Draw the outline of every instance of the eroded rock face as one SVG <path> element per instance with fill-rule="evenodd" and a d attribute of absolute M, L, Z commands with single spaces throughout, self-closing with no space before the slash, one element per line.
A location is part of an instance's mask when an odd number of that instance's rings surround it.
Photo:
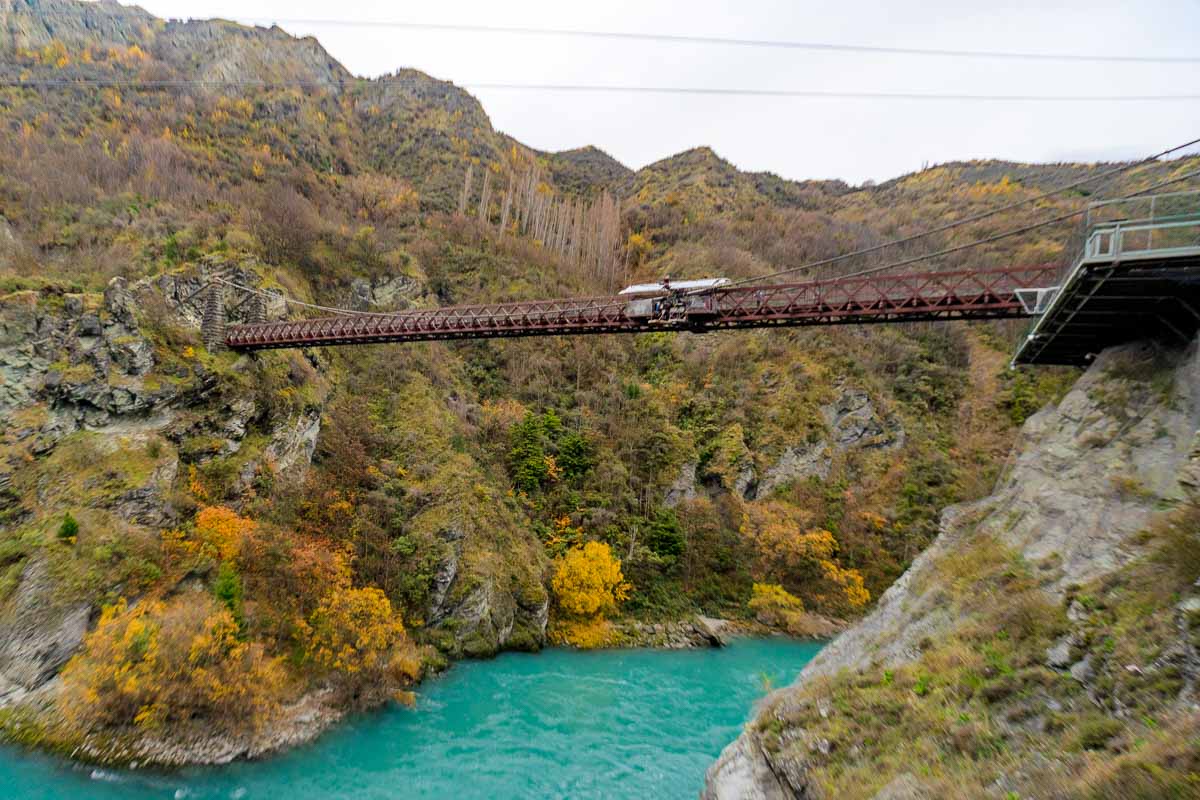
<path fill-rule="evenodd" d="M 34 558 L 25 568 L 15 594 L 10 600 L 0 621 L 0 706 L 20 700 L 48 683 L 81 644 L 89 622 L 91 609 L 87 604 L 63 604 L 56 599 L 53 583 L 42 560 Z"/>
<path fill-rule="evenodd" d="M 268 459 L 273 460 L 277 471 L 284 472 L 299 466 L 306 467 L 311 462 L 321 427 L 320 414 L 315 411 L 300 415 L 294 420 L 279 426 L 271 432 L 271 441 L 266 450 Z"/>
<path fill-rule="evenodd" d="M 504 649 L 536 650 L 545 644 L 549 615 L 549 598 L 540 582 L 530 582 L 527 592 L 516 590 L 509 584 L 513 576 L 498 574 L 464 553 L 472 536 L 462 525 L 451 525 L 438 533 L 444 544 L 444 555 L 434 575 L 427 620 L 433 630 L 452 633 L 440 645 L 450 653 L 472 657 L 490 656 Z"/>
<path fill-rule="evenodd" d="M 405 275 L 397 275 L 372 281 L 360 278 L 354 279 L 351 284 L 348 302 L 349 307 L 360 310 L 384 309 L 393 310 L 400 310 L 408 306 L 410 301 L 424 293 L 424 286 L 418 281 Z"/>
<path fill-rule="evenodd" d="M 694 499 L 697 495 L 697 474 L 698 464 L 693 461 L 682 466 L 679 475 L 668 489 L 664 498 L 663 505 L 668 508 L 673 508 L 684 501 Z"/>
<path fill-rule="evenodd" d="M 43 432 L 51 438 L 84 426 L 94 427 L 109 424 L 114 418 L 148 414 L 166 407 L 177 395 L 173 389 L 143 379 L 155 366 L 153 347 L 140 332 L 133 310 L 135 302 L 123 279 L 117 278 L 107 288 L 100 309 L 88 310 L 81 295 L 64 295 L 60 311 L 46 310 L 32 292 L 7 297 L 0 314 L 0 413 L 39 400 L 47 400 L 58 413 L 53 427 Z"/>
<path fill-rule="evenodd" d="M 798 796 L 780 778 L 773 770 L 765 754 L 755 740 L 743 735 L 726 748 L 707 772 L 705 789 L 702 795 L 703 800 L 794 800 Z"/>
<path fill-rule="evenodd" d="M 1136 377 L 1156 356 L 1152 345 L 1135 344 L 1105 351 L 1058 405 L 1046 408 L 1027 421 L 1015 449 L 1015 457 L 993 496 L 981 501 L 945 509 L 939 537 L 881 597 L 873 613 L 825 647 L 798 677 L 796 688 L 844 669 L 896 666 L 919 658 L 921 639 L 941 637 L 959 622 L 946 610 L 935 564 L 970 544 L 971 537 L 983 533 L 1020 552 L 1038 574 L 1044 589 L 1059 600 L 1069 585 L 1081 585 L 1120 568 L 1137 554 L 1131 542 L 1163 502 L 1180 498 L 1198 462 L 1192 458 L 1200 422 L 1200 355 L 1197 345 L 1172 355 L 1169 380 Z M 709 770 L 704 797 L 752 799 L 813 796 L 803 776 L 803 759 L 776 763 L 766 757 L 756 734 L 749 728 Z M 1047 659 L 1066 668 L 1080 682 L 1089 681 L 1089 664 L 1073 660 L 1070 641 L 1047 652 Z M 776 693 L 772 701 L 786 704 L 797 690 L 793 687 Z M 914 788 L 899 784 L 889 797 L 906 797 Z M 1067 617 L 1076 622 L 1086 612 L 1073 606 Z"/>
<path fill-rule="evenodd" d="M 776 463 L 765 472 L 758 490 L 764 495 L 768 494 L 777 487 L 799 480 L 815 477 L 823 480 L 828 477 L 833 460 L 828 453 L 829 448 L 825 441 L 819 441 L 813 444 L 790 447 L 785 449 Z"/>
<path fill-rule="evenodd" d="M 800 443 L 785 448 L 776 463 L 766 470 L 756 488 L 759 495 L 766 495 L 778 487 L 799 480 L 815 477 L 824 480 L 829 475 L 835 455 L 854 449 L 890 449 L 902 447 L 906 435 L 898 421 L 879 414 L 866 391 L 844 386 L 835 400 L 821 408 L 821 414 L 827 426 L 828 435 L 817 441 Z"/>

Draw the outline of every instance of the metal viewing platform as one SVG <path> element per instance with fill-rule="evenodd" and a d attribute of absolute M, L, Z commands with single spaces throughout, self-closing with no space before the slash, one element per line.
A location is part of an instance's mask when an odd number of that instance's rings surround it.
<path fill-rule="evenodd" d="M 1048 364 L 1087 365 L 1102 349 L 1128 341 L 1149 337 L 1188 344 L 1200 329 L 1200 190 L 1092 204 L 1080 232 L 1081 246 L 1068 249 L 1075 256 L 1064 263 L 1054 286 L 1018 292 L 1028 311 L 1036 316 L 1036 322 L 1013 358 L 1014 364 Z"/>

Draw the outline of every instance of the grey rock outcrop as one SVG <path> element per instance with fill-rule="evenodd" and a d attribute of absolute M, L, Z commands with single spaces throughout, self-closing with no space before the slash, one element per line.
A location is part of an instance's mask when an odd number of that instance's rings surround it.
<path fill-rule="evenodd" d="M 539 582 L 533 591 L 517 591 L 499 576 L 468 559 L 464 551 L 471 543 L 472 536 L 463 525 L 452 525 L 439 531 L 444 554 L 434 574 L 427 620 L 432 630 L 454 634 L 441 639 L 440 646 L 451 653 L 475 657 L 492 655 L 502 649 L 536 650 L 544 645 L 549 617 L 549 599 Z"/>
<path fill-rule="evenodd" d="M 797 795 L 774 770 L 765 752 L 756 740 L 743 735 L 723 750 L 717 760 L 709 769 L 706 776 L 706 786 L 702 796 L 703 800 L 795 800 Z"/>
<path fill-rule="evenodd" d="M 764 495 L 768 494 L 776 488 L 798 480 L 814 477 L 824 480 L 828 477 L 832 464 L 828 445 L 824 440 L 812 444 L 789 447 L 784 450 L 775 464 L 766 470 L 758 488 L 759 492 Z"/>
<path fill-rule="evenodd" d="M 302 414 L 274 429 L 271 434 L 271 441 L 266 450 L 267 458 L 273 461 L 276 469 L 281 472 L 290 470 L 298 465 L 305 467 L 311 462 L 321 427 L 320 414 L 314 411 Z"/>
<path fill-rule="evenodd" d="M 348 303 L 350 307 L 360 310 L 382 309 L 401 310 L 407 307 L 411 300 L 421 295 L 424 291 L 424 287 L 419 281 L 404 275 L 397 275 L 372 281 L 360 278 L 354 279 L 351 283 Z"/>
<path fill-rule="evenodd" d="M 663 505 L 668 508 L 674 508 L 684 501 L 694 499 L 697 495 L 697 474 L 698 464 L 694 460 L 683 465 L 678 476 L 668 489 L 665 495 Z"/>
<path fill-rule="evenodd" d="M 873 613 L 825 647 L 800 674 L 796 686 L 848 669 L 898 665 L 919 658 L 921 640 L 946 634 L 957 622 L 942 602 L 935 565 L 983 533 L 1019 552 L 1035 568 L 1048 595 L 1061 598 L 1068 588 L 1106 575 L 1136 557 L 1134 538 L 1161 504 L 1181 497 L 1200 420 L 1200 354 L 1196 345 L 1170 356 L 1169 379 L 1134 377 L 1158 356 L 1151 345 L 1136 344 L 1105 351 L 1058 404 L 1042 410 L 1027 421 L 1009 465 L 991 498 L 944 510 L 939 537 L 881 597 Z M 704 798 L 740 798 L 808 797 L 804 781 L 788 780 L 788 769 L 766 760 L 754 734 L 745 732 L 709 771 Z M 1071 675 L 1088 681 L 1089 664 L 1071 664 Z M 1070 646 L 1047 655 L 1057 663 L 1071 661 Z M 776 696 L 784 702 L 793 689 L 784 689 Z M 1083 612 L 1073 608 L 1069 615 L 1078 618 Z"/>
<path fill-rule="evenodd" d="M 776 488 L 795 481 L 814 477 L 824 480 L 829 476 L 834 456 L 849 450 L 892 449 L 902 447 L 905 439 L 904 429 L 897 420 L 880 414 L 866 391 L 844 386 L 835 400 L 821 407 L 820 411 L 828 432 L 826 436 L 816 441 L 804 442 L 786 447 L 773 465 L 764 471 L 763 476 L 756 488 L 757 495 L 767 495 Z"/>
<path fill-rule="evenodd" d="M 862 390 L 845 387 L 834 401 L 822 408 L 822 414 L 830 431 L 830 440 L 835 449 L 844 450 L 853 447 L 876 447 L 895 446 L 903 441 L 903 432 L 896 426 L 890 426 L 879 416 L 868 394 Z"/>
<path fill-rule="evenodd" d="M 0 619 L 0 706 L 19 701 L 47 684 L 78 648 L 87 629 L 91 611 L 87 604 L 61 602 L 55 597 L 54 585 L 43 560 L 33 559 L 25 568 L 15 594 L 6 605 L 4 614 Z"/>

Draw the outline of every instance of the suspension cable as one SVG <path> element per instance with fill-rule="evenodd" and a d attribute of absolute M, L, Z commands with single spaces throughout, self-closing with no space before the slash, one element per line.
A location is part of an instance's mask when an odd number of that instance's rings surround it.
<path fill-rule="evenodd" d="M 941 250 L 838 276 L 838 280 L 874 274 L 891 269 L 950 254 L 991 243 L 1055 224 L 1083 215 L 1088 211 L 1086 207 L 1035 223 Z M 1113 201 L 1128 200 L 1181 181 L 1200 176 L 1200 168 L 1157 183 L 1128 195 L 1109 199 Z"/>
<path fill-rule="evenodd" d="M 435 313 L 447 307 L 427 309 L 411 309 L 400 311 L 366 311 L 313 304 L 291 298 L 282 293 L 270 292 L 247 286 L 216 275 L 210 281 L 222 284 L 240 291 L 272 299 L 278 299 L 288 304 L 341 316 L 391 317 L 425 313 Z M 610 300 L 606 302 L 591 303 L 572 310 L 576 312 L 582 312 L 620 307 L 626 304 L 628 300 Z M 491 312 L 486 314 L 479 314 L 474 318 L 490 320 L 512 318 L 512 313 Z M 647 299 L 655 299 L 666 296 L 659 294 Z M 497 301 L 517 303 L 530 301 Z"/>
<path fill-rule="evenodd" d="M 837 279 L 856 278 L 963 251 L 1060 223 L 1086 213 L 1087 207 L 969 242 L 840 276 Z M 439 309 L 425 309 L 387 312 L 374 312 L 313 304 L 291 298 L 282 293 L 268 292 L 241 284 L 216 275 L 211 280 L 238 290 L 271 299 L 278 299 L 288 304 L 341 316 L 391 317 L 425 312 L 434 313 Z M 703 295 L 749 283 L 754 283 L 839 260 L 892 245 L 920 238 L 968 222 L 963 220 L 939 228 L 862 251 L 791 269 L 745 279 L 718 287 L 711 287 L 685 292 L 685 296 Z M 1117 201 L 1135 198 L 1164 187 L 1200 175 L 1199 169 L 1158 182 L 1137 192 L 1111 199 Z M 602 310 L 624 305 L 627 301 L 614 299 L 578 307 L 574 311 Z M 975 221 L 1038 199 L 1031 198 L 970 218 Z M 478 315 L 476 319 L 492 320 L 512 317 L 511 313 L 490 312 Z M 1087 179 L 1092 180 L 1140 165 L 1160 156 L 1153 156 L 1148 159 Z M 1038 196 L 1042 198 L 1067 190 L 1083 181 Z M 1164 152 L 1169 153 L 1200 141 L 1198 139 Z M 668 295 L 660 293 L 643 299 L 660 299 Z"/>
<path fill-rule="evenodd" d="M 1073 182 L 1052 190 L 908 236 L 868 247 L 760 276 L 737 280 L 727 285 L 736 286 L 790 274 L 803 272 L 856 257 L 871 254 L 891 247 L 909 243 L 926 237 L 965 225 L 974 223 L 1027 204 L 1037 202 L 1071 190 L 1136 168 L 1200 143 L 1200 137 L 1147 157 Z M 709 290 L 694 290 L 694 294 L 702 294 Z"/>

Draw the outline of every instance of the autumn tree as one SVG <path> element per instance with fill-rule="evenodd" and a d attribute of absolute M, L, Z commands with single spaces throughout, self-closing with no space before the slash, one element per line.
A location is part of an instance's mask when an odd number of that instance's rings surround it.
<path fill-rule="evenodd" d="M 352 176 L 346 179 L 346 187 L 355 215 L 358 219 L 378 225 L 394 224 L 417 212 L 419 208 L 419 195 L 410 184 L 384 174 L 376 173 L 366 173 Z"/>
<path fill-rule="evenodd" d="M 349 589 L 351 585 L 351 561 L 347 547 L 328 540 L 303 535 L 287 529 L 264 525 L 256 528 L 244 545 L 244 557 L 240 568 L 241 590 L 245 596 L 253 598 L 252 617 L 247 623 L 256 637 L 271 641 L 276 648 L 304 647 L 298 621 L 307 619 L 330 593 Z M 226 600 L 226 586 L 219 572 L 213 589 L 218 598 Z M 229 602 L 240 606 L 240 598 L 235 596 Z"/>
<path fill-rule="evenodd" d="M 256 197 L 257 201 L 248 212 L 250 227 L 262 244 L 265 258 L 269 263 L 280 264 L 292 263 L 303 266 L 311 266 L 311 253 L 320 236 L 323 223 L 320 213 L 313 203 L 291 186 L 282 182 L 276 182 Z"/>
<path fill-rule="evenodd" d="M 838 542 L 830 531 L 807 526 L 804 512 L 791 506 L 772 501 L 748 505 L 742 527 L 743 533 L 751 539 L 758 561 L 757 572 L 795 590 L 815 604 L 833 610 L 861 608 L 871 599 L 858 570 L 842 567 L 837 561 Z"/>
<path fill-rule="evenodd" d="M 202 553 L 222 562 L 230 562 L 236 560 L 240 552 L 244 539 L 255 527 L 254 521 L 241 516 L 226 506 L 212 506 L 203 508 L 197 513 L 195 523 L 195 536 Z"/>
<path fill-rule="evenodd" d="M 622 573 L 620 560 L 613 556 L 608 544 L 592 541 L 568 551 L 555 562 L 555 572 L 551 584 L 557 605 L 563 616 L 560 632 L 560 639 L 581 647 L 592 647 L 603 643 L 607 629 L 606 615 L 616 611 L 619 604 L 627 598 L 629 589 Z"/>
<path fill-rule="evenodd" d="M 67 716 L 82 727 L 111 726 L 153 727 L 162 724 L 201 720 L 219 730 L 232 731 L 260 725 L 271 718 L 280 705 L 287 676 L 279 660 L 267 656 L 260 645 L 240 640 L 238 626 L 231 613 L 207 597 L 181 596 L 169 601 L 145 601 L 131 608 L 124 600 L 104 609 L 95 629 L 85 637 L 82 649 L 64 668 L 63 708 Z"/>
<path fill-rule="evenodd" d="M 386 677 L 401 681 L 414 681 L 420 676 L 420 663 L 410 642 L 399 614 L 394 611 L 386 595 L 375 586 L 329 592 L 306 621 L 301 623 L 306 655 L 321 667 L 339 672 L 355 683 L 368 683 Z"/>
<path fill-rule="evenodd" d="M 752 594 L 748 606 L 758 620 L 766 625 L 794 632 L 805 611 L 803 602 L 777 584 L 753 583 Z"/>

